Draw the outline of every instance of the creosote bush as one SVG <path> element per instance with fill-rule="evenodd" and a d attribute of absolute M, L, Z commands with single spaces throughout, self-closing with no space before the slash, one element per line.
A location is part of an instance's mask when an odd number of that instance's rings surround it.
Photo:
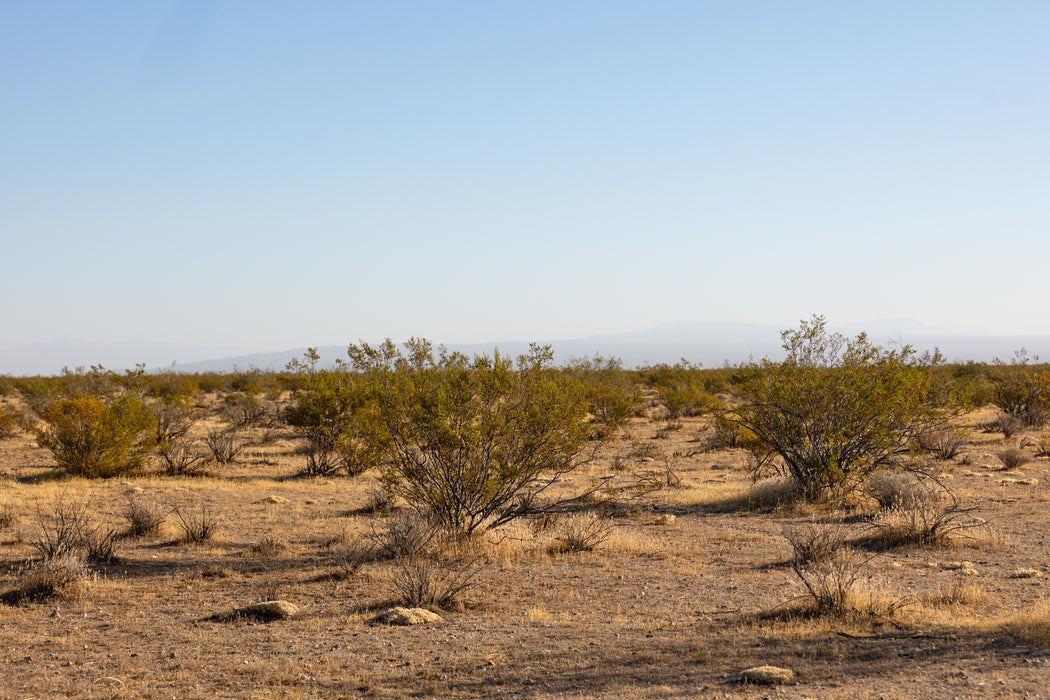
<path fill-rule="evenodd" d="M 640 386 L 632 373 L 625 371 L 619 358 L 605 357 L 597 354 L 592 358 L 574 358 L 570 360 L 565 369 L 582 387 L 589 406 L 599 430 L 604 434 L 611 434 L 620 429 L 629 418 L 637 414 L 643 406 L 643 395 Z"/>
<path fill-rule="evenodd" d="M 1045 424 L 1050 416 L 1050 371 L 1038 372 L 1030 364 L 1026 350 L 1022 349 L 1016 353 L 1012 363 L 1007 363 L 997 359 L 993 368 L 992 379 L 994 386 L 993 404 L 1006 416 L 1015 419 L 1022 429 L 1039 427 Z"/>
<path fill-rule="evenodd" d="M 427 340 L 409 340 L 403 353 L 389 341 L 378 347 L 350 345 L 349 352 L 353 365 L 375 396 L 379 420 L 388 442 L 389 462 L 381 478 L 385 486 L 421 514 L 457 536 L 468 536 L 552 505 L 540 500 L 548 488 L 563 474 L 592 459 L 601 442 L 592 440 L 592 430 L 585 420 L 588 407 L 580 385 L 563 372 L 551 370 L 551 348 L 535 345 L 515 363 L 502 355 L 468 357 L 442 351 L 436 358 Z"/>
<path fill-rule="evenodd" d="M 374 395 L 367 383 L 341 363 L 331 369 L 318 367 L 319 356 L 314 348 L 309 348 L 302 360 L 294 360 L 288 364 L 283 379 L 292 392 L 292 403 L 286 410 L 286 420 L 306 441 L 307 464 L 303 472 L 306 476 L 327 476 L 342 470 L 353 477 L 379 464 L 385 447 L 382 430 L 378 424 Z"/>
<path fill-rule="evenodd" d="M 685 416 L 698 414 L 711 406 L 711 399 L 705 387 L 705 382 L 700 365 L 691 363 L 684 359 L 674 365 L 662 364 L 644 367 L 641 371 L 647 382 L 658 394 L 667 411 L 667 419 L 672 420 Z"/>
<path fill-rule="evenodd" d="M 31 405 L 47 426 L 38 432 L 38 445 L 51 451 L 59 466 L 74 475 L 92 478 L 117 476 L 140 467 L 151 448 L 155 425 L 153 410 L 145 403 L 136 386 L 144 372 L 130 373 L 124 380 L 100 367 L 93 367 L 89 373 L 66 375 L 65 390 L 54 391 L 32 398 Z"/>
<path fill-rule="evenodd" d="M 826 331 L 824 318 L 816 315 L 811 321 L 802 323 L 799 329 L 782 333 L 786 358 L 779 362 L 767 360 L 743 368 L 738 375 L 739 406 L 720 410 L 720 415 L 754 435 L 772 458 L 761 463 L 794 477 L 806 498 L 816 499 L 836 489 L 855 487 L 876 468 L 896 463 L 922 435 L 943 423 L 945 410 L 931 405 L 928 394 L 932 367 L 939 359 L 935 356 L 917 357 L 909 347 L 891 351 L 871 344 L 864 333 L 851 340 Z"/>

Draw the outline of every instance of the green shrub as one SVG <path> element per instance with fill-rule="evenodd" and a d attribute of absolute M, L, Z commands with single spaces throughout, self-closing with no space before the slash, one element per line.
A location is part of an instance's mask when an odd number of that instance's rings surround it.
<path fill-rule="evenodd" d="M 387 487 L 421 513 L 455 535 L 469 535 L 535 511 L 541 495 L 558 477 L 592 458 L 598 443 L 590 440 L 592 430 L 586 422 L 587 406 L 581 386 L 564 373 L 548 369 L 553 355 L 548 347 L 534 346 L 515 363 L 497 352 L 491 357 L 444 353 L 435 358 L 429 341 L 412 340 L 405 344 L 405 355 L 389 341 L 378 347 L 350 345 L 349 352 L 354 366 L 375 391 L 381 424 L 388 435 L 391 463 L 382 478 Z"/>
<path fill-rule="evenodd" d="M 871 344 L 864 333 L 852 340 L 826 332 L 824 317 L 815 316 L 810 322 L 803 322 L 799 329 L 782 333 L 787 357 L 778 363 L 768 360 L 744 368 L 739 375 L 740 406 L 720 411 L 722 416 L 746 429 L 780 459 L 779 467 L 797 481 L 806 498 L 817 498 L 834 488 L 854 486 L 877 467 L 893 464 L 922 435 L 940 425 L 946 412 L 928 404 L 931 369 L 937 357 L 917 357 L 909 347 L 892 352 Z"/>
<path fill-rule="evenodd" d="M 644 368 L 643 372 L 649 385 L 656 390 L 668 412 L 668 419 L 673 420 L 684 415 L 695 415 L 710 406 L 710 398 L 706 388 L 706 382 L 700 365 L 683 360 L 674 365 L 661 364 Z"/>
<path fill-rule="evenodd" d="M 14 407 L 0 401 L 0 440 L 14 437 L 22 430 L 25 422 L 22 412 Z"/>
<path fill-rule="evenodd" d="M 993 404 L 1006 415 L 1017 419 L 1024 428 L 1040 427 L 1045 424 L 1050 416 L 1050 371 L 1039 371 L 1030 364 L 1026 351 L 1022 349 L 1016 353 L 1013 362 L 1007 363 L 997 360 L 993 369 L 992 380 L 994 387 Z"/>
<path fill-rule="evenodd" d="M 88 373 L 71 374 L 66 385 L 70 392 L 36 397 L 33 407 L 46 425 L 37 435 L 39 445 L 51 451 L 59 466 L 72 474 L 92 478 L 117 476 L 140 467 L 151 447 L 156 423 L 152 409 L 144 402 L 137 389 L 97 366 Z"/>
<path fill-rule="evenodd" d="M 593 358 L 574 358 L 570 360 L 565 369 L 582 387 L 591 412 L 603 433 L 613 433 L 623 425 L 627 419 L 637 414 L 643 405 L 643 396 L 640 386 L 632 374 L 624 370 L 621 361 L 617 358 L 606 358 L 596 354 Z"/>
<path fill-rule="evenodd" d="M 294 360 L 288 364 L 284 380 L 292 394 L 292 403 L 286 410 L 286 420 L 307 442 L 307 465 L 303 473 L 312 476 L 329 475 L 343 469 L 351 475 L 356 475 L 379 463 L 383 453 L 382 433 L 377 426 L 377 404 L 367 384 L 358 376 L 341 364 L 332 369 L 318 368 L 319 355 L 310 347 L 302 360 Z"/>

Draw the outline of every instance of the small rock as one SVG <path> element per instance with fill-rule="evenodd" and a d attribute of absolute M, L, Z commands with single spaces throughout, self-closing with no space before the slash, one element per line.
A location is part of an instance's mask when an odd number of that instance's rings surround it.
<path fill-rule="evenodd" d="M 769 665 L 755 667 L 742 671 L 740 675 L 741 681 L 746 682 L 770 685 L 777 684 L 788 683 L 794 680 L 794 672 L 788 669 Z"/>
<path fill-rule="evenodd" d="M 437 622 L 443 620 L 440 616 L 433 612 L 422 608 L 410 608 L 396 607 L 384 611 L 380 613 L 372 620 L 372 624 L 383 624 L 403 626 L 418 625 L 433 622 Z"/>

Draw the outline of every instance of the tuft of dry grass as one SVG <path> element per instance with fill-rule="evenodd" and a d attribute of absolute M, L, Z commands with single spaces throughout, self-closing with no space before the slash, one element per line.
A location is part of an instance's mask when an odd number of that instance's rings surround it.
<path fill-rule="evenodd" d="M 22 574 L 20 583 L 17 587 L 0 595 L 0 602 L 15 605 L 28 602 L 36 602 L 59 598 L 75 598 L 81 591 L 81 584 L 87 579 L 87 573 L 82 561 L 72 554 L 63 554 L 30 565 Z"/>
<path fill-rule="evenodd" d="M 1003 466 L 1004 470 L 1011 470 L 1018 469 L 1031 461 L 1030 458 L 1024 450 L 1016 448 L 1008 448 L 998 452 L 997 457 Z"/>
<path fill-rule="evenodd" d="M 212 539 L 217 533 L 220 525 L 217 518 L 205 505 L 201 505 L 197 512 L 184 515 L 180 508 L 174 511 L 181 534 L 177 541 L 184 543 L 201 543 Z"/>
<path fill-rule="evenodd" d="M 126 504 L 121 516 L 128 524 L 127 535 L 133 537 L 153 536 L 159 533 L 169 514 L 169 509 L 161 503 L 131 494 L 127 496 Z"/>
<path fill-rule="evenodd" d="M 848 534 L 842 527 L 826 524 L 807 524 L 807 525 L 783 528 L 782 534 L 792 546 L 794 562 L 806 565 L 831 561 L 847 546 Z"/>
<path fill-rule="evenodd" d="M 928 604 L 944 606 L 974 606 L 986 602 L 990 596 L 979 586 L 964 581 L 962 572 L 966 569 L 962 569 L 959 576 L 948 587 L 927 595 L 923 600 Z"/>
<path fill-rule="evenodd" d="M 1042 647 L 1050 647 L 1050 602 L 1045 602 L 1029 610 L 1014 615 L 1008 618 L 1003 622 L 1002 626 L 1007 632 L 1028 643 Z"/>
<path fill-rule="evenodd" d="M 551 553 L 591 552 L 610 538 L 612 531 L 612 526 L 607 518 L 598 513 L 590 512 L 570 516 L 559 520 L 557 529 L 558 533 L 550 549 Z"/>

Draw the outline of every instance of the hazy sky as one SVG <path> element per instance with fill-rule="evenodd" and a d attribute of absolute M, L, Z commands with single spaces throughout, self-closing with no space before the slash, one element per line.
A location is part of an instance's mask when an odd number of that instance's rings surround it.
<path fill-rule="evenodd" d="M 817 312 L 840 324 L 908 316 L 943 330 L 1048 334 L 1050 330 L 1050 3 L 946 0 L 855 2 L 436 1 L 54 2 L 0 1 L 0 294 L 0 347 L 57 339 L 154 340 L 273 349 L 415 335 L 451 342 L 568 337 L 633 330 L 680 319 L 768 322 L 791 326 Z"/>

